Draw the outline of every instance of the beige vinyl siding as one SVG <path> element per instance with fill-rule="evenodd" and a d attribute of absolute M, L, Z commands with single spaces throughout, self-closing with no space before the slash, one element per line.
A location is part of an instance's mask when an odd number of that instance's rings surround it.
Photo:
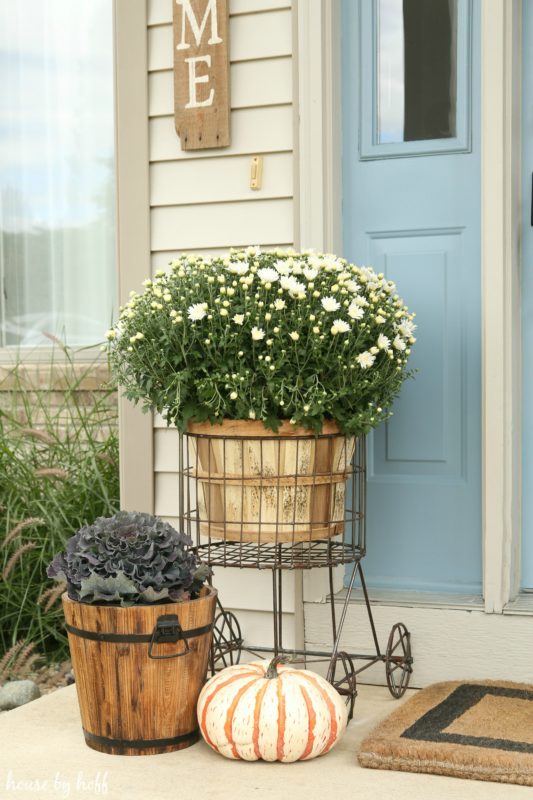
<path fill-rule="evenodd" d="M 185 248 L 177 249 L 173 251 L 161 251 L 153 252 L 151 258 L 152 272 L 154 273 L 158 270 L 168 268 L 169 263 L 173 260 L 180 254 L 186 252 L 193 252 L 204 256 L 213 255 L 219 255 L 227 253 L 227 248 L 223 247 L 213 248 L 199 248 L 195 247 L 190 251 Z M 291 243 L 278 243 L 269 247 L 268 249 L 282 249 L 288 247 Z M 241 242 L 240 245 L 235 244 L 231 246 L 246 246 L 248 242 Z"/>
<path fill-rule="evenodd" d="M 174 128 L 173 110 L 172 33 L 172 0 L 148 0 L 148 78 L 150 177 L 150 204 L 152 271 L 163 268 L 180 252 L 189 251 L 211 254 L 223 252 L 229 248 L 258 244 L 266 248 L 289 247 L 294 243 L 293 174 L 294 170 L 293 144 L 292 9 L 288 0 L 231 0 L 230 8 L 231 145 L 227 148 L 183 152 Z M 272 593 L 270 572 L 218 568 L 213 579 L 225 607 L 236 610 L 246 639 L 257 644 L 269 644 L 272 638 Z M 178 526 L 178 435 L 156 414 L 154 421 L 155 512 Z M 286 643 L 294 642 L 295 599 L 294 574 L 284 576 L 284 608 L 286 612 Z M 252 155 L 263 155 L 263 182 L 260 191 L 249 189 Z"/>
<path fill-rule="evenodd" d="M 230 13 L 233 17 L 242 14 L 247 14 L 269 12 L 285 8 L 291 9 L 291 0 L 230 0 Z M 148 28 L 158 25 L 164 25 L 172 22 L 172 0 L 149 0 L 148 5 Z"/>
<path fill-rule="evenodd" d="M 230 63 L 291 55 L 292 50 L 290 9 L 262 14 L 249 14 L 230 17 L 230 40 L 231 46 Z M 149 71 L 171 70 L 173 54 L 172 45 L 172 26 L 168 24 L 148 28 L 148 47 Z M 262 28 L 260 37 L 257 36 L 257 22 L 259 18 Z"/>
<path fill-rule="evenodd" d="M 231 90 L 231 109 L 250 108 L 290 103 L 292 94 L 292 60 L 288 57 L 243 62 L 231 64 L 230 70 Z M 173 115 L 173 74 L 171 69 L 149 73 L 149 111 L 150 117 Z M 257 19 L 260 15 L 254 15 Z"/>
<path fill-rule="evenodd" d="M 223 150 L 224 157 L 244 154 L 284 152 L 292 152 L 293 140 L 293 110 L 291 104 L 232 110 L 231 145 Z M 150 121 L 150 158 L 152 163 L 159 161 L 197 160 L 204 158 L 220 157 L 220 150 L 183 151 L 180 146 L 179 139 L 176 135 L 173 116 L 154 117 Z"/>
<path fill-rule="evenodd" d="M 292 199 L 270 200 L 259 200 L 229 203 L 208 203 L 190 206 L 169 206 L 153 208 L 151 214 L 152 242 L 152 250 L 170 250 L 174 248 L 193 250 L 197 247 L 231 247 L 240 242 L 255 243 L 266 245 L 280 241 L 289 241 L 293 223 Z"/>
<path fill-rule="evenodd" d="M 175 206 L 248 200 L 250 192 L 250 157 L 246 155 L 222 158 L 156 163 L 151 166 L 151 206 Z M 292 153 L 278 153 L 264 156 L 264 177 L 261 193 L 261 198 L 276 199 L 280 198 L 292 199 L 293 188 L 292 171 Z"/>

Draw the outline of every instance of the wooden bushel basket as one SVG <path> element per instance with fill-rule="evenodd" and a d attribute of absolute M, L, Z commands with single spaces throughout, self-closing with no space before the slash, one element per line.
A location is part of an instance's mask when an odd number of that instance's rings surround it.
<path fill-rule="evenodd" d="M 291 543 L 326 539 L 344 532 L 346 485 L 355 446 L 355 437 L 343 436 L 335 422 L 325 422 L 322 434 L 317 436 L 311 431 L 283 422 L 277 434 L 265 428 L 262 422 L 225 420 L 220 426 L 207 423 L 189 423 L 188 431 L 190 474 L 195 477 L 200 534 L 229 541 Z"/>
<path fill-rule="evenodd" d="M 206 676 L 210 649 L 217 592 L 211 588 L 203 588 L 198 599 L 182 602 L 124 607 L 85 604 L 71 600 L 65 592 L 62 598 L 85 740 L 89 747 L 105 753 L 124 755 L 143 755 L 163 753 L 186 748 L 198 740 L 199 734 L 196 712 L 197 701 Z"/>

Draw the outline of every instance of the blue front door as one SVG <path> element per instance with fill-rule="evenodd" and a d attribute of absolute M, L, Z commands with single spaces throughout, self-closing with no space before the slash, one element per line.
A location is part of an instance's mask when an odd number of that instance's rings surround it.
<path fill-rule="evenodd" d="M 367 579 L 372 586 L 481 593 L 481 533 L 480 272 L 479 1 L 470 0 L 343 0 L 343 205 L 344 255 L 356 264 L 369 264 L 397 283 L 399 293 L 417 314 L 417 342 L 413 349 L 412 366 L 418 370 L 416 378 L 405 385 L 391 419 L 369 438 Z"/>

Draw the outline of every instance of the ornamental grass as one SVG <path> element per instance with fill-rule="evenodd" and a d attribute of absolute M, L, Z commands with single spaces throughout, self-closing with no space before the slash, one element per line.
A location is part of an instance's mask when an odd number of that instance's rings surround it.
<path fill-rule="evenodd" d="M 95 364 L 76 365 L 72 352 L 64 347 L 43 370 L 55 376 L 57 382 L 43 384 L 38 378 L 32 379 L 23 363 L 5 369 L 0 391 L 3 401 L 0 416 L 0 659 L 21 641 L 35 649 L 48 660 L 62 659 L 68 653 L 60 600 L 64 586 L 51 586 L 46 574 L 47 564 L 77 530 L 97 517 L 115 513 L 119 507 L 117 408 L 114 385 L 87 393 L 83 388 L 86 379 L 94 375 Z"/>

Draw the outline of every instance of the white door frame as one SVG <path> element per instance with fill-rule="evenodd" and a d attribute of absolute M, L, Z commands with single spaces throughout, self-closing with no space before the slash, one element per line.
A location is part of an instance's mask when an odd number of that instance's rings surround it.
<path fill-rule="evenodd" d="M 520 233 L 520 132 L 521 0 L 482 0 L 481 5 L 481 234 L 482 350 L 482 494 L 483 516 L 483 584 L 485 612 L 498 614 L 518 594 L 520 578 L 521 502 L 521 434 Z M 299 197 L 295 237 L 297 245 L 323 251 L 342 252 L 341 115 L 340 0 L 295 0 L 298 105 L 297 109 L 296 142 L 298 158 L 296 192 Z M 324 598 L 323 576 L 307 581 L 306 599 Z"/>

